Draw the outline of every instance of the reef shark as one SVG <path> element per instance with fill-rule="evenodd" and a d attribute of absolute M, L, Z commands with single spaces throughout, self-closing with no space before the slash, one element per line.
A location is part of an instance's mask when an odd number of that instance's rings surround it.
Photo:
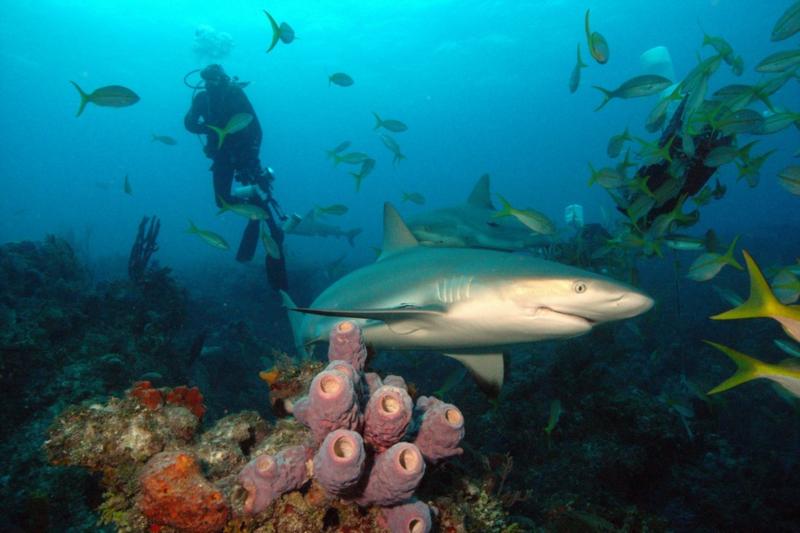
<path fill-rule="evenodd" d="M 502 385 L 504 374 L 503 350 L 509 346 L 541 340 L 573 337 L 587 333 L 597 324 L 636 316 L 651 308 L 654 300 L 634 288 L 597 274 L 528 255 L 481 249 L 433 247 L 421 246 L 394 208 L 388 202 L 384 207 L 384 241 L 381 255 L 376 262 L 351 272 L 328 287 L 306 308 L 297 307 L 286 292 L 282 294 L 289 315 L 298 352 L 308 357 L 308 347 L 327 340 L 331 327 L 347 318 L 360 326 L 367 344 L 377 349 L 419 350 L 426 349 L 439 351 L 462 362 L 484 390 L 497 393 Z"/>
<path fill-rule="evenodd" d="M 329 236 L 340 237 L 345 236 L 352 247 L 353 246 L 355 237 L 362 232 L 361 228 L 354 228 L 349 230 L 345 230 L 337 226 L 320 221 L 314 209 L 312 209 L 298 222 L 289 227 L 286 232 L 290 234 L 306 236 L 318 236 L 325 237 Z"/>
<path fill-rule="evenodd" d="M 408 227 L 421 244 L 428 246 L 444 246 L 482 248 L 511 251 L 515 251 L 549 245 L 553 239 L 540 235 L 536 235 L 514 218 L 495 218 L 497 210 L 490 199 L 490 178 L 488 174 L 483 174 L 476 183 L 466 203 L 430 211 L 409 218 Z"/>

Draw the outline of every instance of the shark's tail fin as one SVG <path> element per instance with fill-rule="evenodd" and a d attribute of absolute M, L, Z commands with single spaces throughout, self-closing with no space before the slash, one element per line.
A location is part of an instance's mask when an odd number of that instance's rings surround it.
<path fill-rule="evenodd" d="M 361 228 L 355 228 L 353 229 L 348 231 L 346 235 L 346 237 L 351 247 L 354 246 L 354 241 L 356 236 L 360 234 L 362 230 Z"/>
<path fill-rule="evenodd" d="M 310 355 L 305 346 L 302 339 L 302 328 L 303 314 L 293 310 L 297 307 L 287 292 L 280 290 L 283 305 L 287 310 L 288 318 L 291 326 L 296 349 L 299 356 L 304 360 L 310 359 Z"/>

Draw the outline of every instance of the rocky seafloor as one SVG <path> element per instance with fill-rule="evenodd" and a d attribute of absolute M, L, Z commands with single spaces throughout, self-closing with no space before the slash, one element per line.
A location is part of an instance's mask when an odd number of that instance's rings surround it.
<path fill-rule="evenodd" d="M 440 531 L 693 531 L 750 530 L 793 531 L 800 522 L 796 496 L 800 491 L 800 419 L 795 402 L 777 396 L 769 386 L 751 385 L 717 398 L 701 394 L 731 372 L 724 360 L 709 354 L 698 341 L 708 323 L 689 320 L 666 302 L 638 321 L 606 327 L 582 338 L 513 351 L 505 389 L 496 401 L 485 398 L 455 362 L 427 353 L 381 353 L 367 362 L 370 371 L 403 376 L 412 399 L 434 395 L 459 407 L 465 421 L 464 453 L 428 468 L 415 496 L 434 509 L 433 528 Z M 290 338 L 278 304 L 266 310 L 276 317 L 265 330 L 261 315 L 233 314 L 224 304 L 238 297 L 233 293 L 211 298 L 195 283 L 188 292 L 168 269 L 153 268 L 138 284 L 126 279 L 96 283 L 66 241 L 50 236 L 41 242 L 8 243 L 0 247 L 0 384 L 3 388 L 0 447 L 0 493 L 5 503 L 0 528 L 11 531 L 172 531 L 174 527 L 148 518 L 141 510 L 143 468 L 159 454 L 162 463 L 203 478 L 210 486 L 196 494 L 212 516 L 217 494 L 227 502 L 241 502 L 245 494 L 235 475 L 259 448 L 294 443 L 309 431 L 292 418 L 273 412 L 269 386 L 257 373 L 280 366 L 286 386 L 308 387 L 303 367 L 291 357 Z M 342 498 L 330 498 L 312 481 L 283 495 L 259 515 L 248 515 L 232 504 L 222 529 L 229 531 L 311 530 L 352 531 L 384 527 L 375 510 Z M 714 325 L 721 339 L 731 337 L 746 351 L 778 336 L 770 325 L 755 324 L 744 329 Z M 544 432 L 554 400 L 562 407 L 554 425 Z M 684 297 L 683 308 L 706 305 L 700 293 L 694 302 Z M 158 391 L 158 406 L 148 407 L 148 390 Z M 669 291 L 656 299 L 671 302 Z"/>

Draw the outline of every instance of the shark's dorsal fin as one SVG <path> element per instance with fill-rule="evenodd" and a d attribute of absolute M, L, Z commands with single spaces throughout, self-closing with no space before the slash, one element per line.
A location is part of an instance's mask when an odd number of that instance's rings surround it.
<path fill-rule="evenodd" d="M 396 209 L 387 201 L 384 205 L 384 227 L 382 252 L 378 260 L 380 260 L 399 251 L 418 246 L 419 243 L 400 216 Z"/>
<path fill-rule="evenodd" d="M 491 201 L 490 188 L 490 178 L 488 173 L 482 175 L 476 183 L 471 193 L 468 198 L 467 203 L 472 206 L 494 210 L 495 208 Z"/>
<path fill-rule="evenodd" d="M 505 370 L 504 357 L 503 353 L 463 354 L 445 353 L 444 355 L 455 359 L 464 364 L 475 380 L 479 388 L 490 397 L 495 398 L 498 396 L 503 384 Z"/>

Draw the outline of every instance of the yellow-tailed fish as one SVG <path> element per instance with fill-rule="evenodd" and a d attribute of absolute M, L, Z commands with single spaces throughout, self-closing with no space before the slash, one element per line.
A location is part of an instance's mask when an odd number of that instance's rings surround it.
<path fill-rule="evenodd" d="M 743 250 L 750 280 L 750 294 L 747 300 L 741 305 L 728 311 L 710 317 L 716 320 L 742 319 L 751 318 L 771 318 L 779 322 L 786 333 L 795 340 L 800 340 L 800 306 L 791 306 L 783 304 L 776 298 L 758 266 L 747 251 Z"/>
<path fill-rule="evenodd" d="M 689 268 L 687 276 L 690 279 L 701 282 L 710 280 L 718 274 L 724 266 L 729 265 L 740 270 L 744 269 L 733 257 L 734 250 L 739 238 L 738 235 L 731 244 L 725 254 L 721 254 L 713 252 L 703 254 L 696 259 Z"/>
<path fill-rule="evenodd" d="M 569 87 L 570 93 L 574 93 L 577 89 L 580 83 L 580 79 L 581 69 L 589 66 L 583 62 L 581 57 L 580 48 L 580 43 L 577 46 L 577 61 L 571 73 L 569 81 Z"/>
<path fill-rule="evenodd" d="M 351 141 L 344 141 L 332 149 L 326 151 L 327 157 L 333 159 L 337 156 L 336 155 L 341 153 L 345 150 L 351 145 Z"/>
<path fill-rule="evenodd" d="M 239 113 L 232 116 L 224 128 L 222 128 L 210 125 L 208 127 L 216 133 L 218 137 L 218 149 L 222 147 L 224 141 L 227 136 L 238 132 L 246 128 L 253 120 L 253 115 L 248 113 Z"/>
<path fill-rule="evenodd" d="M 455 370 L 448 375 L 441 387 L 431 394 L 443 401 L 447 399 L 450 393 L 457 385 L 463 381 L 466 375 L 466 369 L 463 365 L 459 365 Z"/>
<path fill-rule="evenodd" d="M 751 132 L 752 134 L 761 135 L 767 135 L 779 132 L 793 124 L 800 125 L 800 113 L 788 112 L 776 112 L 764 116 L 764 119 L 760 127 Z"/>
<path fill-rule="evenodd" d="M 399 145 L 394 138 L 389 135 L 384 133 L 380 135 L 381 140 L 386 147 L 394 154 L 393 160 L 393 164 L 398 164 L 401 160 L 406 159 L 406 156 L 402 153 Z"/>
<path fill-rule="evenodd" d="M 755 187 L 758 183 L 759 174 L 764 162 L 777 150 L 773 149 L 765 153 L 751 159 L 741 162 L 737 161 L 736 163 L 739 173 L 737 177 L 737 182 L 744 177 L 750 187 Z"/>
<path fill-rule="evenodd" d="M 592 86 L 603 93 L 604 99 L 595 111 L 602 109 L 611 99 L 618 98 L 626 99 L 649 96 L 658 93 L 671 85 L 671 81 L 663 76 L 651 74 L 646 74 L 629 79 L 617 88 L 612 91 L 596 85 Z"/>
<path fill-rule="evenodd" d="M 779 41 L 784 40 L 792 36 L 800 30 L 800 1 L 797 1 L 788 8 L 780 17 L 773 28 L 771 35 L 771 41 Z"/>
<path fill-rule="evenodd" d="M 746 133 L 752 133 L 762 127 L 765 118 L 758 112 L 749 108 L 745 108 L 725 114 L 717 120 L 712 121 L 712 126 L 727 135 Z"/>
<path fill-rule="evenodd" d="M 630 135 L 627 126 L 624 131 L 620 134 L 613 135 L 610 139 L 607 148 L 607 154 L 610 158 L 614 158 L 618 157 L 625 143 L 633 139 Z"/>
<path fill-rule="evenodd" d="M 334 161 L 334 165 L 338 165 L 339 163 L 352 164 L 362 164 L 371 157 L 368 154 L 360 152 L 350 152 L 343 154 L 335 153 L 333 156 Z"/>
<path fill-rule="evenodd" d="M 560 400 L 556 399 L 551 402 L 550 407 L 550 413 L 547 425 L 544 427 L 544 431 L 547 435 L 549 439 L 553 431 L 557 425 L 559 420 L 562 413 L 562 406 Z"/>
<path fill-rule="evenodd" d="M 417 192 L 402 192 L 402 201 L 404 202 L 409 201 L 419 205 L 425 205 L 426 201 L 425 197 L 421 194 Z"/>
<path fill-rule="evenodd" d="M 239 203 L 231 204 L 227 203 L 223 197 L 217 196 L 222 206 L 217 214 L 221 214 L 227 211 L 230 211 L 240 216 L 242 216 L 251 220 L 264 220 L 270 217 L 266 210 L 256 205 L 247 203 Z"/>
<path fill-rule="evenodd" d="M 377 112 L 372 112 L 376 119 L 376 123 L 374 127 L 375 130 L 383 128 L 389 131 L 397 133 L 407 131 L 407 125 L 402 122 L 398 120 L 392 119 L 382 119 Z"/>
<path fill-rule="evenodd" d="M 260 238 L 268 256 L 277 259 L 281 259 L 280 247 L 273 238 L 265 221 L 262 221 L 260 228 Z"/>
<path fill-rule="evenodd" d="M 666 143 L 661 145 L 659 140 L 652 142 L 636 137 L 633 138 L 642 148 L 635 154 L 641 159 L 641 163 L 646 165 L 658 163 L 662 161 L 672 162 L 671 149 L 677 135 L 672 135 Z"/>
<path fill-rule="evenodd" d="M 204 241 L 213 247 L 224 250 L 228 250 L 229 246 L 223 237 L 211 231 L 200 229 L 189 219 L 189 228 L 185 231 L 188 233 L 197 235 Z"/>
<path fill-rule="evenodd" d="M 710 167 L 718 167 L 731 162 L 738 158 L 744 160 L 748 160 L 750 151 L 758 141 L 752 141 L 741 147 L 733 145 L 724 145 L 713 148 L 708 154 L 704 160 L 704 165 Z"/>
<path fill-rule="evenodd" d="M 796 302 L 800 296 L 800 279 L 788 268 L 783 268 L 772 279 L 771 287 L 777 299 L 784 304 L 792 304 Z"/>
<path fill-rule="evenodd" d="M 88 94 L 81 89 L 75 81 L 69 81 L 79 93 L 81 100 L 76 116 L 80 116 L 89 102 L 102 107 L 124 107 L 132 105 L 136 103 L 140 100 L 139 96 L 131 90 L 125 87 L 117 85 L 112 85 L 99 88 Z"/>
<path fill-rule="evenodd" d="M 124 181 L 123 188 L 125 194 L 131 195 L 133 194 L 132 189 L 128 175 L 125 175 Z"/>
<path fill-rule="evenodd" d="M 744 301 L 744 299 L 731 289 L 720 287 L 716 285 L 712 285 L 713 290 L 717 293 L 718 296 L 729 304 L 735 307 L 741 305 Z"/>
<path fill-rule="evenodd" d="M 555 227 L 547 216 L 534 210 L 530 209 L 523 210 L 515 208 L 502 196 L 498 193 L 498 197 L 502 204 L 501 210 L 492 215 L 496 218 L 509 216 L 513 216 L 523 224 L 534 232 L 546 235 L 552 235 L 555 231 Z"/>
<path fill-rule="evenodd" d="M 767 363 L 723 345 L 706 340 L 705 342 L 721 351 L 735 362 L 737 369 L 735 374 L 709 391 L 709 395 L 726 391 L 737 386 L 755 379 L 764 378 L 775 382 L 796 397 L 800 397 L 800 362 L 793 360 L 785 360 L 777 364 Z"/>
<path fill-rule="evenodd" d="M 800 196 L 800 165 L 791 165 L 780 171 L 778 175 L 779 183 L 788 191 L 792 194 Z"/>
<path fill-rule="evenodd" d="M 786 339 L 774 339 L 773 341 L 776 346 L 783 351 L 793 357 L 800 359 L 800 345 Z"/>
<path fill-rule="evenodd" d="M 159 135 L 152 133 L 152 142 L 159 142 L 166 145 L 176 145 L 177 141 L 173 138 L 169 136 L 163 135 Z"/>
<path fill-rule="evenodd" d="M 360 187 L 363 180 L 366 177 L 371 173 L 375 166 L 377 160 L 369 158 L 362 162 L 360 170 L 357 172 L 351 172 L 350 175 L 354 177 L 355 181 L 355 188 L 356 192 L 360 192 Z"/>
<path fill-rule="evenodd" d="M 591 175 L 587 184 L 591 186 L 595 183 L 599 183 L 604 189 L 612 189 L 621 187 L 624 182 L 624 177 L 617 169 L 606 167 L 596 170 L 590 162 L 589 166 Z"/>
<path fill-rule="evenodd" d="M 588 8 L 585 14 L 585 31 L 589 50 L 592 57 L 600 64 L 604 64 L 608 62 L 610 56 L 610 52 L 608 44 L 605 38 L 599 32 L 591 32 L 590 27 L 590 11 Z"/>
<path fill-rule="evenodd" d="M 732 46 L 723 38 L 718 36 L 712 36 L 703 32 L 704 34 L 702 46 L 712 46 L 720 56 L 729 64 L 733 63 L 734 58 Z"/>
<path fill-rule="evenodd" d="M 794 69 L 800 65 L 800 50 L 789 50 L 774 53 L 763 59 L 754 69 L 758 72 L 764 73 L 783 72 Z"/>
<path fill-rule="evenodd" d="M 341 72 L 336 73 L 332 74 L 328 77 L 329 81 L 329 85 L 334 84 L 343 87 L 347 87 L 353 85 L 354 81 L 352 77 L 345 73 Z"/>
<path fill-rule="evenodd" d="M 274 48 L 279 40 L 285 44 L 290 44 L 295 38 L 294 30 L 285 22 L 279 25 L 271 15 L 264 9 L 264 12 L 268 19 L 273 33 L 271 43 L 269 47 L 266 51 L 268 53 Z"/>
<path fill-rule="evenodd" d="M 648 132 L 653 133 L 659 130 L 665 122 L 670 103 L 681 99 L 682 97 L 679 84 L 676 85 L 671 94 L 662 98 L 658 103 L 651 111 L 648 116 L 645 123 L 645 127 Z"/>

